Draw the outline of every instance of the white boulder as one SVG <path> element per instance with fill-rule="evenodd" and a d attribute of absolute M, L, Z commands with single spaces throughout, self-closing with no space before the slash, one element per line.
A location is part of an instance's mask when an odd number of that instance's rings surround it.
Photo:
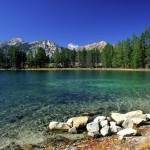
<path fill-rule="evenodd" d="M 137 111 L 132 111 L 125 114 L 126 117 L 129 118 L 137 118 L 146 119 L 146 114 L 145 116 L 141 110 L 135 110 Z"/>
<path fill-rule="evenodd" d="M 93 122 L 100 122 L 107 119 L 106 118 L 105 116 L 97 116 L 94 120 Z"/>
<path fill-rule="evenodd" d="M 110 122 L 110 126 L 116 126 L 116 122 L 112 121 Z"/>
<path fill-rule="evenodd" d="M 117 135 L 122 136 L 120 137 L 133 136 L 137 135 L 137 131 L 135 129 L 129 128 L 125 128 L 127 129 L 124 129 L 118 132 Z"/>
<path fill-rule="evenodd" d="M 53 122 L 50 122 L 49 126 L 49 130 L 57 130 L 68 131 L 70 128 L 67 123 L 61 122 L 51 121 Z"/>
<path fill-rule="evenodd" d="M 122 123 L 122 126 L 125 128 L 134 128 L 134 124 L 132 120 L 128 118 Z"/>
<path fill-rule="evenodd" d="M 114 121 L 118 124 L 120 124 L 125 120 L 128 118 L 124 115 L 126 114 L 114 113 L 112 113 L 111 116 Z"/>
<path fill-rule="evenodd" d="M 88 136 L 95 138 L 99 137 L 101 134 L 98 132 L 88 132 Z"/>
<path fill-rule="evenodd" d="M 145 114 L 147 118 L 148 122 L 150 119 L 150 114 Z"/>
<path fill-rule="evenodd" d="M 67 122 L 67 123 L 70 127 L 74 127 L 81 128 L 85 127 L 87 123 L 89 118 L 86 116 L 82 116 L 80 117 L 76 117 L 70 118 Z"/>
<path fill-rule="evenodd" d="M 103 127 L 100 131 L 100 132 L 103 136 L 107 136 L 111 134 L 110 127 L 108 126 Z"/>
<path fill-rule="evenodd" d="M 101 127 L 108 126 L 109 122 L 108 124 L 108 120 L 104 120 L 100 121 L 100 123 Z"/>
<path fill-rule="evenodd" d="M 68 132 L 72 134 L 77 134 L 78 132 L 77 128 L 75 127 L 73 127 L 69 129 Z"/>
<path fill-rule="evenodd" d="M 133 118 L 131 119 L 133 122 L 134 123 L 137 125 L 141 124 L 146 122 L 146 119 L 138 118 Z"/>
<path fill-rule="evenodd" d="M 111 126 L 110 125 L 110 129 L 111 133 L 116 133 L 121 130 L 122 130 L 122 128 L 118 126 L 113 126 L 115 125 Z"/>
<path fill-rule="evenodd" d="M 92 123 L 88 123 L 86 127 L 88 132 L 99 132 L 100 131 L 100 127 L 98 122 L 90 122 Z"/>

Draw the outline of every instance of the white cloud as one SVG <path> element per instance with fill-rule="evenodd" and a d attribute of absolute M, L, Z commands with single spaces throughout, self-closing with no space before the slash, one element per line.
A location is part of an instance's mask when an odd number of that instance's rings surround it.
<path fill-rule="evenodd" d="M 69 43 L 67 47 L 69 47 L 67 48 L 74 50 L 72 49 L 77 49 L 79 46 L 75 44 L 71 43 Z"/>

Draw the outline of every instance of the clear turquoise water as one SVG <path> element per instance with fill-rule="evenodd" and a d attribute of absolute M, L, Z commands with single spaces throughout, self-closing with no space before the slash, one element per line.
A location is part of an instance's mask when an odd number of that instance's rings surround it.
<path fill-rule="evenodd" d="M 107 114 L 112 111 L 125 112 L 132 110 L 138 109 L 142 109 L 144 112 L 148 112 L 150 107 L 150 72 L 139 72 L 117 71 L 1 71 L 0 74 L 0 137 L 16 139 L 21 137 L 21 132 L 25 133 L 27 130 L 34 133 L 46 134 L 45 132 L 50 121 L 54 120 L 65 121 L 70 117 L 80 115 L 85 112 L 95 112 L 101 114 Z"/>

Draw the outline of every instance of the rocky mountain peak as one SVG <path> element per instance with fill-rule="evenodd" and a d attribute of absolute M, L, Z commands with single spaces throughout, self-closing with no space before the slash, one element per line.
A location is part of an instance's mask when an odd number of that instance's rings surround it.
<path fill-rule="evenodd" d="M 57 51 L 62 51 L 64 48 L 56 44 L 55 43 L 48 40 L 35 41 L 29 42 L 25 42 L 20 38 L 12 38 L 11 40 L 5 41 L 0 41 L 0 47 L 2 47 L 6 48 L 10 46 L 18 46 L 23 50 L 27 52 L 30 51 L 36 52 L 37 48 L 42 47 L 44 50 L 45 48 L 46 55 L 49 55 L 51 57 L 54 53 L 57 48 L 59 50 Z M 70 50 L 73 46 L 73 49 L 78 50 L 76 51 L 84 49 L 88 50 L 95 49 L 95 48 L 101 50 L 106 46 L 107 42 L 103 41 L 101 41 L 97 43 L 94 43 L 86 45 L 79 47 L 78 46 L 78 45 L 69 44 L 71 45 L 71 48 L 69 48 Z"/>
<path fill-rule="evenodd" d="M 94 43 L 82 46 L 76 49 L 78 50 L 87 49 L 85 50 L 90 50 L 95 48 L 101 50 L 103 49 L 101 48 L 104 48 L 106 46 L 107 42 L 103 41 L 101 41 L 97 43 Z"/>
<path fill-rule="evenodd" d="M 51 57 L 56 49 L 58 49 L 60 52 L 63 48 L 52 42 L 48 40 L 37 41 L 29 42 L 25 42 L 20 38 L 12 38 L 11 40 L 5 41 L 1 41 L 0 43 L 0 47 L 6 48 L 10 46 L 18 46 L 23 50 L 27 52 L 30 51 L 36 52 L 37 48 L 42 47 L 44 50 L 45 48 L 46 55 L 49 55 Z"/>
<path fill-rule="evenodd" d="M 15 45 L 16 43 L 20 43 L 24 42 L 23 39 L 19 38 L 12 38 L 9 42 Z"/>
<path fill-rule="evenodd" d="M 11 40 L 5 41 L 1 42 L 3 41 L 0 42 L 0 47 L 9 46 L 16 46 L 23 43 L 24 41 L 20 38 L 12 38 Z"/>
<path fill-rule="evenodd" d="M 59 46 L 53 42 L 52 42 L 48 40 L 44 40 L 42 41 L 35 41 L 28 43 L 29 46 L 29 50 L 36 51 L 37 48 L 40 47 L 44 48 L 47 55 L 52 56 L 52 55 L 57 48 L 60 52 L 62 49 L 63 48 Z"/>

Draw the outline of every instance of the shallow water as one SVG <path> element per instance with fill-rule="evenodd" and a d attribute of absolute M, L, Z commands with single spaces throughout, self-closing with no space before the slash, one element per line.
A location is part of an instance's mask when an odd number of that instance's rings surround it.
<path fill-rule="evenodd" d="M 0 74 L 0 145 L 5 142 L 8 143 L 13 140 L 17 140 L 21 143 L 23 143 L 34 140 L 34 142 L 39 142 L 39 140 L 43 140 L 48 135 L 46 132 L 49 122 L 53 120 L 66 121 L 69 117 L 81 115 L 82 113 L 87 112 L 87 113 L 94 112 L 101 114 L 108 114 L 112 111 L 125 112 L 138 109 L 148 112 L 150 107 L 150 72 L 141 72 L 119 71 L 1 71 Z"/>

